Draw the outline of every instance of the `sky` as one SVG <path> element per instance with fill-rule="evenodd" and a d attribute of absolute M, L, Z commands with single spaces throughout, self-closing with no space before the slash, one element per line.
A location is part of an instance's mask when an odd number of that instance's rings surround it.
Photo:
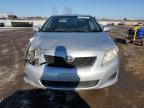
<path fill-rule="evenodd" d="M 15 14 L 19 17 L 23 17 L 36 16 L 48 17 L 56 13 L 59 14 L 60 14 L 64 13 L 64 9 L 67 7 L 72 8 L 70 9 L 74 12 L 73 13 L 90 15 L 94 16 L 97 18 L 102 18 L 121 19 L 125 18 L 132 19 L 144 19 L 144 0 L 0 0 L 0 13 L 11 13 Z"/>

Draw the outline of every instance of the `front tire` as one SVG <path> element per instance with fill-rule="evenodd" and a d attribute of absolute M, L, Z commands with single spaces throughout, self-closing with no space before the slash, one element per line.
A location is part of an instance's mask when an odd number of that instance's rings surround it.
<path fill-rule="evenodd" d="M 143 46 L 144 48 L 144 38 L 142 38 L 141 42 L 141 46 Z"/>

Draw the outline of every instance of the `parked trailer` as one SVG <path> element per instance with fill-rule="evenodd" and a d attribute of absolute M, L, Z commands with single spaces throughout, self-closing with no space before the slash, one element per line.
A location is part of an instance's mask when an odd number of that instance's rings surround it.
<path fill-rule="evenodd" d="M 4 27 L 4 23 L 2 22 L 0 22 L 0 27 Z"/>
<path fill-rule="evenodd" d="M 32 27 L 33 26 L 33 22 L 11 22 L 12 27 Z"/>
<path fill-rule="evenodd" d="M 136 26 L 135 27 L 128 29 L 128 32 L 126 38 L 126 44 L 133 43 L 140 43 L 143 47 L 144 45 L 144 27 L 140 27 Z"/>

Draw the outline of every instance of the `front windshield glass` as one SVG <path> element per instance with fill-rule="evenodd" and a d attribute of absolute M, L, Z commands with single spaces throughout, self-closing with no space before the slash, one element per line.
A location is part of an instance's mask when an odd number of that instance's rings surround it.
<path fill-rule="evenodd" d="M 89 17 L 85 17 L 71 16 L 58 16 L 54 17 L 50 17 L 48 20 L 41 29 L 41 31 L 46 32 L 100 32 L 102 31 L 98 24 L 97 23 L 93 18 Z"/>

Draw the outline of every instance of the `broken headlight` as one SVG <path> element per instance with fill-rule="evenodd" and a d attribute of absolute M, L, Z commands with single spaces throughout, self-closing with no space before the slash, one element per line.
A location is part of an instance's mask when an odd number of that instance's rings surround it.
<path fill-rule="evenodd" d="M 35 49 L 37 48 L 32 49 L 28 47 L 27 47 L 25 52 L 26 54 L 25 60 L 27 64 L 28 63 L 29 63 L 33 65 L 38 65 L 39 63 L 39 49 Z"/>

